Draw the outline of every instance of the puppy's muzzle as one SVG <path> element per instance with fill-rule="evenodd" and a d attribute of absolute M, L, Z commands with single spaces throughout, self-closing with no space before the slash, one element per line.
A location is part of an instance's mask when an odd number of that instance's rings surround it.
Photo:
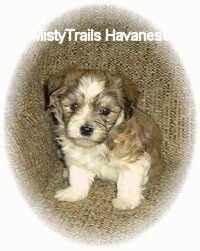
<path fill-rule="evenodd" d="M 92 126 L 86 124 L 86 125 L 81 126 L 80 129 L 80 134 L 83 136 L 89 136 L 87 137 L 91 136 L 94 130 L 92 127 Z"/>

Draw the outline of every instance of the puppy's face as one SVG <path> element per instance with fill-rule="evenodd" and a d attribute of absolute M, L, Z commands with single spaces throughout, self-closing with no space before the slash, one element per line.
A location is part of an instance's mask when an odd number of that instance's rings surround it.
<path fill-rule="evenodd" d="M 54 90 L 50 94 L 49 105 L 54 107 L 54 111 L 56 108 L 56 117 L 64 123 L 65 131 L 66 135 L 78 145 L 84 147 L 90 147 L 103 142 L 107 139 L 112 130 L 121 124 L 125 120 L 129 119 L 133 113 L 137 98 L 137 92 L 134 85 L 126 82 L 125 83 L 119 75 L 95 70 L 69 70 L 65 76 L 61 77 L 59 82 L 56 78 L 50 80 L 47 87 Z M 135 95 L 129 93 L 131 84 L 132 86 L 132 91 Z"/>

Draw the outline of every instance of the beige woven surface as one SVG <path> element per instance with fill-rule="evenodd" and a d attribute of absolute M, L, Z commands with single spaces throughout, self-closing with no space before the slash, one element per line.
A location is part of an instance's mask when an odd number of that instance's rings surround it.
<path fill-rule="evenodd" d="M 190 88 L 180 61 L 171 47 L 165 42 L 107 42 L 103 40 L 98 42 L 69 42 L 65 40 L 61 46 L 56 42 L 45 42 L 32 43 L 23 56 L 17 68 L 10 87 L 6 112 L 6 119 L 7 147 L 10 161 L 20 187 L 31 207 L 47 224 L 67 237 L 93 244 L 113 243 L 131 238 L 149 227 L 163 215 L 179 192 L 190 163 L 194 131 L 194 111 Z M 62 178 L 62 163 L 58 159 L 55 145 L 53 140 L 52 123 L 49 113 L 44 111 L 44 102 L 41 82 L 45 78 L 73 63 L 79 64 L 84 68 L 93 68 L 113 70 L 119 70 L 128 77 L 136 82 L 141 92 L 139 106 L 154 117 L 162 129 L 164 138 L 163 143 L 163 153 L 166 165 L 164 173 L 160 178 L 149 183 L 145 193 L 146 200 L 140 207 L 131 211 L 121 212 L 112 208 L 111 201 L 115 195 L 116 189 L 114 184 L 100 181 L 95 182 L 87 199 L 78 203 L 57 202 L 53 197 L 55 191 L 66 186 Z M 61 31 L 65 28 L 75 28 L 79 31 L 86 31 L 89 27 L 102 32 L 107 28 L 115 28 L 120 31 L 150 31 L 155 30 L 147 23 L 133 13 L 106 6 L 80 9 L 70 12 L 55 21 L 49 26 L 49 30 L 56 28 Z"/>

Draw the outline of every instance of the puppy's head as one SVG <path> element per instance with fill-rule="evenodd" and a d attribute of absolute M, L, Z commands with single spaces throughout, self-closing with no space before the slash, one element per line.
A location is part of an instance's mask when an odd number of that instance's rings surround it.
<path fill-rule="evenodd" d="M 134 110 L 137 104 L 138 92 L 134 84 L 128 80 L 120 76 L 119 74 L 96 70 L 69 69 L 66 73 L 61 73 L 56 76 L 51 77 L 44 86 L 46 106 L 52 108 L 59 123 L 63 124 L 66 135 L 78 145 L 84 147 L 90 147 L 103 142 L 107 139 L 112 130 L 121 125 L 125 120 L 129 120 L 134 115 Z"/>

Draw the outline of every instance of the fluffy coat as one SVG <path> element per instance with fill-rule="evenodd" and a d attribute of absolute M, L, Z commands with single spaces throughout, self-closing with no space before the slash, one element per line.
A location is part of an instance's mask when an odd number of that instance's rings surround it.
<path fill-rule="evenodd" d="M 160 129 L 152 117 L 136 107 L 139 93 L 135 84 L 120 74 L 97 70 L 86 70 L 72 67 L 65 71 L 61 72 L 56 75 L 49 78 L 44 86 L 45 94 L 46 108 L 50 107 L 57 122 L 56 134 L 56 138 L 62 152 L 63 157 L 69 172 L 69 187 L 58 191 L 54 197 L 59 200 L 72 202 L 84 199 L 87 197 L 92 183 L 96 177 L 103 179 L 111 180 L 117 182 L 117 194 L 112 203 L 114 207 L 120 210 L 132 209 L 138 206 L 141 202 L 143 198 L 142 192 L 148 180 L 149 176 L 159 175 L 163 167 L 163 161 L 160 146 L 161 148 L 162 137 Z"/>

